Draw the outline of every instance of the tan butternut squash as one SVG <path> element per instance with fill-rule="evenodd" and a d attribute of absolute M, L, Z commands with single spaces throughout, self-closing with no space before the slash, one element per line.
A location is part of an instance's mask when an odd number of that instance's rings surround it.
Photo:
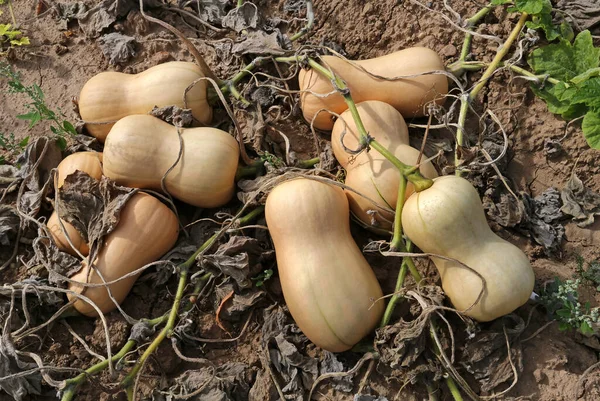
<path fill-rule="evenodd" d="M 86 173 L 91 177 L 100 180 L 102 176 L 102 153 L 94 152 L 79 152 L 70 155 L 63 159 L 57 168 L 57 190 L 62 187 L 67 176 L 77 171 L 81 171 Z M 62 251 L 76 256 L 77 252 L 72 248 L 61 228 L 58 215 L 55 210 L 50 217 L 47 223 L 48 228 L 58 248 Z M 87 256 L 89 249 L 88 245 L 77 230 L 69 223 L 63 220 L 62 222 L 65 230 L 74 246 L 83 256 Z"/>
<path fill-rule="evenodd" d="M 187 87 L 195 81 L 204 76 L 198 66 L 194 63 L 177 61 L 160 64 L 138 74 L 127 74 L 116 72 L 103 72 L 91 78 L 82 88 L 79 98 L 79 110 L 81 117 L 86 123 L 86 127 L 90 134 L 103 142 L 115 122 L 126 116 L 134 114 L 144 114 L 150 112 L 154 106 L 162 107 L 172 105 L 190 108 L 194 117 L 204 124 L 209 124 L 212 118 L 212 109 L 207 100 L 207 85 L 205 80 L 199 81 L 187 94 L 184 102 L 184 93 Z"/>
<path fill-rule="evenodd" d="M 447 76 L 440 74 L 419 75 L 411 78 L 404 78 L 392 81 L 373 77 L 359 68 L 360 67 L 372 74 L 388 78 L 421 74 L 434 71 L 444 70 L 443 62 L 433 50 L 421 47 L 414 47 L 395 52 L 381 57 L 354 62 L 358 67 L 336 56 L 323 56 L 321 61 L 346 82 L 355 103 L 371 100 L 380 100 L 393 106 L 406 118 L 422 116 L 425 105 L 431 102 L 442 103 L 448 90 Z M 330 94 L 334 89 L 329 79 L 314 70 L 300 70 L 299 80 L 301 108 L 305 119 L 310 123 L 320 109 L 326 109 L 339 114 L 346 110 L 347 106 L 342 96 L 337 92 Z M 320 112 L 314 122 L 314 127 L 324 130 L 331 130 L 333 126 L 332 116 L 326 112 Z M 313 94 L 327 95 L 320 97 Z"/>
<path fill-rule="evenodd" d="M 486 288 L 480 301 L 475 303 L 483 287 L 482 280 L 475 273 L 455 262 L 432 257 L 441 277 L 443 289 L 456 309 L 463 310 L 475 305 L 465 314 L 479 321 L 489 321 L 510 313 L 528 301 L 533 289 L 535 279 L 533 270 L 527 257 L 519 248 L 497 236 L 489 227 L 478 193 L 468 181 L 456 176 L 445 176 L 434 179 L 433 187 L 412 195 L 407 201 L 402 212 L 402 221 L 405 234 L 423 251 L 455 259 L 465 264 L 480 274 L 486 280 Z"/>
<path fill-rule="evenodd" d="M 85 262 L 79 272 L 70 279 L 83 283 L 100 284 L 116 280 L 158 259 L 173 247 L 178 237 L 178 221 L 176 216 L 168 207 L 152 196 L 144 193 L 136 193 L 126 204 L 121 211 L 119 223 L 113 232 L 106 237 L 94 265 L 102 277 Z M 86 297 L 96 304 L 104 314 L 116 309 L 116 305 L 109 297 L 105 287 L 87 287 L 70 282 L 69 289 Z M 112 295 L 119 304 L 123 302 L 139 275 L 139 274 L 108 285 Z M 74 295 L 68 295 L 69 300 L 76 299 L 73 306 L 81 313 L 88 316 L 97 316 L 97 312 L 91 305 Z"/>
<path fill-rule="evenodd" d="M 333 129 L 331 138 L 333 151 L 336 158 L 347 171 L 346 184 L 350 187 L 380 204 L 394 210 L 397 202 L 400 174 L 397 168 L 376 150 L 364 151 L 354 157 L 344 150 L 341 144 L 342 134 L 345 128 L 344 145 L 350 149 L 358 149 L 360 134 L 348 109 L 336 122 Z M 418 159 L 419 151 L 409 146 L 408 129 L 402 115 L 389 104 L 378 101 L 366 101 L 357 104 L 357 109 L 367 132 L 406 165 L 415 165 Z M 388 230 L 392 228 L 393 214 L 376 207 L 373 203 L 364 197 L 350 190 L 346 190 L 352 212 L 365 224 Z M 420 171 L 427 178 L 437 177 L 437 173 L 431 162 L 421 164 Z M 408 183 L 406 193 L 407 198 L 415 191 L 412 184 Z"/>
<path fill-rule="evenodd" d="M 294 179 L 280 184 L 268 195 L 265 210 L 267 223 L 275 248 L 280 279 L 284 297 L 292 316 L 305 335 L 317 346 L 333 352 L 341 352 L 349 349 L 375 328 L 383 314 L 384 302 L 374 302 L 383 295 L 375 275 L 350 234 L 348 202 L 342 190 L 338 187 L 308 179 Z"/>
<path fill-rule="evenodd" d="M 238 164 L 239 148 L 236 140 L 229 134 L 219 129 L 203 127 L 182 129 L 181 139 L 183 143 L 183 153 L 178 163 L 166 177 L 165 184 L 167 191 L 176 198 L 195 206 L 208 208 L 221 206 L 231 199 L 235 190 L 234 180 Z M 104 174 L 118 183 L 129 187 L 161 190 L 161 180 L 165 174 L 177 160 L 180 149 L 179 136 L 175 127 L 149 115 L 133 115 L 124 118 L 116 123 L 107 137 L 104 150 Z"/>

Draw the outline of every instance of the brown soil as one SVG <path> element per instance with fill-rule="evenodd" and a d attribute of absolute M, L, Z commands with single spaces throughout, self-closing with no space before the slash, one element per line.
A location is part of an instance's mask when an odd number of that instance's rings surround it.
<path fill-rule="evenodd" d="M 570 127 L 562 144 L 564 151 L 558 158 L 548 158 L 544 151 L 544 140 L 562 138 L 567 124 L 548 112 L 545 105 L 528 91 L 526 81 L 511 79 L 507 73 L 499 73 L 481 96 L 484 106 L 496 111 L 505 125 L 510 139 L 510 160 L 507 174 L 519 190 L 535 196 L 552 186 L 562 188 L 577 163 L 577 173 L 586 186 L 600 192 L 600 169 L 596 151 L 589 149 L 576 124 Z M 447 64 L 457 59 L 464 35 L 434 12 L 428 11 L 410 1 L 319 0 L 314 2 L 316 20 L 310 43 L 340 43 L 351 59 L 375 57 L 411 46 L 426 46 L 438 51 Z M 69 24 L 70 36 L 61 31 L 51 13 L 36 17 L 36 1 L 15 2 L 15 15 L 33 44 L 17 51 L 9 58 L 13 67 L 22 73 L 25 84 L 37 82 L 43 90 L 49 105 L 62 110 L 73 121 L 72 101 L 86 81 L 99 72 L 112 69 L 94 40 L 87 39 L 74 23 Z M 523 345 L 523 370 L 516 385 L 503 399 L 527 399 L 545 401 L 600 400 L 600 371 L 590 374 L 581 399 L 576 394 L 579 378 L 586 369 L 598 361 L 598 354 L 581 335 L 559 331 L 555 322 Z M 515 231 L 502 229 L 498 234 L 521 247 L 530 257 L 536 272 L 537 288 L 554 277 L 568 278 L 574 275 L 576 254 L 588 260 L 600 259 L 600 221 L 583 230 L 573 223 L 568 223 L 560 257 L 547 258 L 540 246 Z M 122 71 L 138 72 L 167 60 L 194 60 L 180 42 L 159 28 L 143 21 L 138 14 L 118 23 L 121 31 L 137 39 L 136 55 Z M 254 368 L 253 382 L 262 376 L 258 351 L 260 338 L 260 318 L 254 317 L 243 337 L 238 342 L 187 347 L 182 350 L 186 356 L 207 358 L 215 364 L 234 361 L 243 362 Z M 62 324 L 55 324 L 45 333 L 39 352 L 48 366 L 64 366 L 84 369 L 97 362 Z M 145 280 L 136 286 L 123 305 L 124 310 L 135 318 L 158 316 L 169 309 L 176 284 L 172 279 L 166 287 L 156 288 Z M 153 385 L 196 367 L 195 363 L 182 361 L 174 352 L 167 340 L 159 350 L 142 379 L 141 393 L 148 396 Z M 23 113 L 25 98 L 8 94 L 5 82 L 0 80 L 0 132 L 14 132 L 18 137 L 43 135 L 47 128 L 43 123 L 31 129 L 14 115 Z M 237 65 L 219 66 L 213 46 L 219 35 L 198 33 L 188 28 L 173 14 L 161 13 L 161 17 L 179 27 L 187 36 L 198 39 L 194 41 L 219 76 L 229 76 L 237 69 Z M 105 340 L 100 321 L 81 318 L 68 318 L 68 323 L 97 353 L 105 354 Z M 414 400 L 423 398 L 423 391 L 409 385 L 398 395 L 401 384 L 375 373 L 369 385 L 379 394 L 390 399 Z M 290 136 L 292 147 L 300 155 L 314 155 L 312 138 L 304 122 L 294 122 L 282 128 Z M 505 38 L 514 25 L 516 16 L 497 11 L 486 18 L 478 31 Z M 370 260 L 386 293 L 392 292 L 397 273 L 397 263 L 370 256 Z M 215 323 L 213 305 L 204 305 L 199 308 L 196 322 L 203 337 L 219 337 L 225 335 Z M 127 340 L 130 327 L 117 312 L 107 315 L 113 350 L 119 349 Z M 95 386 L 87 385 L 80 390 L 78 400 L 123 400 L 124 394 L 114 395 Z M 273 1 L 254 1 L 265 15 L 291 19 L 283 8 L 285 0 Z M 497 46 L 476 37 L 473 48 L 474 58 L 490 61 Z M 549 322 L 544 312 L 537 307 L 523 336 L 527 338 Z M 316 399 L 325 400 L 350 400 L 353 396 L 331 390 L 325 383 Z M 476 1 L 463 1 L 454 5 L 458 13 L 467 17 L 479 8 Z M 3 284 L 27 277 L 29 272 L 21 268 L 3 274 L 0 279 Z M 269 285 L 270 303 L 283 301 L 275 278 Z M 600 300 L 600 294 L 587 287 L 581 293 L 596 306 Z M 44 394 L 31 400 L 55 400 L 56 390 L 44 386 Z M 364 243 L 371 235 L 358 228 L 353 228 L 358 240 Z M 238 333 L 243 326 L 243 322 L 229 323 L 231 333 Z M 518 313 L 527 320 L 532 306 L 526 306 Z M 113 382 L 106 372 L 97 379 L 101 383 Z M 296 31 L 302 24 L 297 20 L 289 26 L 290 33 Z M 443 12 L 443 2 L 430 2 L 435 10 Z M 70 376 L 57 374 L 55 380 Z M 0 401 L 8 398 L 3 392 Z"/>

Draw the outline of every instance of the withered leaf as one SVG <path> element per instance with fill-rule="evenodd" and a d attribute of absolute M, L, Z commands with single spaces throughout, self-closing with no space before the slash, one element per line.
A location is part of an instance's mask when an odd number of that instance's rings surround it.
<path fill-rule="evenodd" d="M 80 260 L 73 256 L 65 252 L 61 252 L 53 242 L 46 235 L 43 228 L 39 226 L 38 231 L 38 238 L 35 239 L 32 244 L 35 256 L 33 262 L 43 265 L 48 272 L 48 279 L 50 283 L 66 286 L 66 282 L 60 276 L 69 277 L 78 272 L 82 266 Z"/>
<path fill-rule="evenodd" d="M 500 385 L 514 378 L 514 374 L 511 361 L 520 374 L 523 368 L 521 343 L 517 338 L 525 329 L 525 322 L 516 315 L 508 315 L 515 327 L 506 329 L 506 336 L 502 326 L 508 319 L 502 319 L 495 323 L 491 330 L 479 333 L 465 344 L 463 351 L 463 357 L 460 363 L 480 382 L 482 392 L 488 392 Z M 509 358 L 506 339 L 508 335 L 511 353 Z"/>
<path fill-rule="evenodd" d="M 9 246 L 11 237 L 17 234 L 20 222 L 20 219 L 15 209 L 8 205 L 0 205 L 0 245 L 5 246 Z"/>
<path fill-rule="evenodd" d="M 263 262 L 272 259 L 273 251 L 266 249 L 264 245 L 258 240 L 252 237 L 240 236 L 232 236 L 227 243 L 221 245 L 215 254 L 200 256 L 199 261 L 200 265 L 203 269 L 230 277 L 234 279 L 240 288 L 247 288 L 252 286 L 252 282 L 250 278 L 263 270 Z"/>
<path fill-rule="evenodd" d="M 583 183 L 574 172 L 561 192 L 561 197 L 563 204 L 561 211 L 567 215 L 572 216 L 575 221 L 578 221 L 577 225 L 582 228 L 593 224 L 596 215 L 600 215 L 600 194 L 584 186 Z"/>
<path fill-rule="evenodd" d="M 116 32 L 112 32 L 101 37 L 97 40 L 105 57 L 108 58 L 110 64 L 115 65 L 119 64 L 120 65 L 127 63 L 131 58 L 135 56 L 135 38 Z"/>
<path fill-rule="evenodd" d="M 328 351 L 324 351 L 322 359 L 320 360 L 319 369 L 319 374 L 322 375 L 328 373 L 340 372 L 344 372 L 346 369 L 343 363 L 337 358 L 336 354 L 332 353 Z M 351 392 L 353 388 L 353 380 L 352 382 L 353 375 L 347 375 L 342 377 L 332 378 L 330 382 L 334 389 L 339 391 L 346 392 Z"/>
<path fill-rule="evenodd" d="M 556 3 L 556 9 L 564 11 L 569 18 L 572 19 L 578 29 L 583 30 L 589 29 L 596 34 L 600 33 L 600 8 L 596 0 L 558 0 Z"/>
<path fill-rule="evenodd" d="M 28 375 L 9 379 L 4 379 L 0 381 L 0 388 L 10 395 L 15 401 L 20 401 L 29 395 L 40 395 L 42 378 L 37 370 Z M 37 366 L 32 363 L 27 363 L 20 360 L 16 352 L 15 347 L 11 340 L 9 335 L 3 335 L 0 339 L 0 377 L 5 377 L 26 371 Z"/>
<path fill-rule="evenodd" d="M 175 383 L 169 390 L 169 395 L 165 396 L 167 401 L 174 401 L 175 399 L 172 394 L 184 395 L 193 393 L 203 388 L 198 394 L 185 398 L 191 401 L 235 401 L 248 399 L 248 394 L 250 389 L 246 372 L 248 366 L 242 363 L 236 362 L 227 362 L 217 367 L 208 366 L 195 370 L 188 370 L 175 379 Z"/>
<path fill-rule="evenodd" d="M 262 301 L 265 297 L 266 293 L 253 287 L 252 289 L 245 290 L 240 293 L 234 293 L 228 301 L 225 304 L 221 306 L 220 315 L 220 319 L 231 321 L 239 321 L 244 315 L 245 317 L 247 311 Z M 220 305 L 223 299 L 234 291 L 234 288 L 232 284 L 226 284 L 217 287 L 215 290 L 219 305 Z"/>
<path fill-rule="evenodd" d="M 374 343 L 376 351 L 380 354 L 382 362 L 393 370 L 401 370 L 412 382 L 418 374 L 429 372 L 439 375 L 439 367 L 427 360 L 424 354 L 428 350 L 427 341 L 429 334 L 429 326 L 432 310 L 424 312 L 420 304 L 408 297 L 411 301 L 410 313 L 418 316 L 412 321 L 401 320 L 394 324 L 377 329 Z M 439 286 L 425 286 L 419 288 L 419 295 L 422 301 L 430 305 L 441 305 L 444 299 L 443 293 Z M 440 341 L 444 342 L 446 338 L 442 336 Z"/>
<path fill-rule="evenodd" d="M 535 241 L 544 247 L 547 253 L 557 252 L 565 232 L 564 227 L 560 222 L 562 216 L 560 194 L 558 190 L 554 188 L 548 188 L 545 192 L 532 199 L 526 193 L 523 196 L 526 214 L 526 219 L 524 227 Z"/>
<path fill-rule="evenodd" d="M 222 26 L 233 30 L 238 33 L 250 28 L 255 29 L 258 27 L 259 21 L 259 14 L 256 5 L 250 2 L 245 2 L 241 7 L 237 7 L 229 11 L 227 15 L 222 20 Z"/>
<path fill-rule="evenodd" d="M 505 187 L 503 181 L 497 176 L 492 177 L 484 194 L 482 201 L 485 210 L 490 220 L 494 221 L 503 227 L 514 227 L 524 219 L 525 207 L 522 200 L 514 197 Z"/>
<path fill-rule="evenodd" d="M 74 143 L 67 148 L 65 152 L 67 155 L 78 152 L 91 151 L 102 152 L 102 146 L 96 138 L 86 135 L 79 134 L 70 138 L 74 139 Z M 80 126 L 83 127 L 84 123 Z"/>
<path fill-rule="evenodd" d="M 23 180 L 25 188 L 19 201 L 19 210 L 28 215 L 33 217 L 39 212 L 43 200 L 52 185 L 51 180 L 51 170 L 57 167 L 62 159 L 61 152 L 55 141 L 46 137 L 39 137 L 30 142 L 23 153 L 17 158 L 16 165 L 21 166 L 16 176 Z"/>
<path fill-rule="evenodd" d="M 189 127 L 193 125 L 194 119 L 191 109 L 184 109 L 177 106 L 171 106 L 159 107 L 161 108 L 155 106 L 150 113 L 151 115 L 160 119 L 168 123 L 178 127 Z"/>
<path fill-rule="evenodd" d="M 284 333 L 280 333 L 274 338 L 276 347 L 269 350 L 271 361 L 277 371 L 282 374 L 287 385 L 281 390 L 285 393 L 303 391 L 303 389 L 310 389 L 312 385 L 318 376 L 318 365 L 316 359 L 305 356 L 301 354 L 296 346 L 285 338 Z"/>
<path fill-rule="evenodd" d="M 98 181 L 81 171 L 77 171 L 66 177 L 63 186 L 59 191 L 59 204 L 56 210 L 60 218 L 72 224 L 90 246 L 90 255 L 94 254 L 97 250 L 103 237 L 113 231 L 119 220 L 119 214 L 122 208 L 126 203 L 136 192 L 130 188 L 119 186 L 104 176 Z"/>
<path fill-rule="evenodd" d="M 104 30 L 108 28 L 116 21 L 118 17 L 125 16 L 134 6 L 136 2 L 133 0 L 122 0 L 118 1 L 110 0 L 103 0 L 91 9 L 87 10 L 83 10 L 76 15 L 76 18 L 81 29 L 87 37 L 95 38 L 99 36 Z"/>
<path fill-rule="evenodd" d="M 285 52 L 280 44 L 278 31 L 269 34 L 263 31 L 257 30 L 255 31 L 249 31 L 247 35 L 239 42 L 235 43 L 232 48 L 232 53 L 236 55 L 242 55 L 251 54 L 259 56 L 280 56 L 285 54 Z"/>
<path fill-rule="evenodd" d="M 382 396 L 378 396 L 361 394 L 355 394 L 353 400 L 354 401 L 388 401 L 387 397 Z"/>
<path fill-rule="evenodd" d="M 274 306 L 264 311 L 264 323 L 262 329 L 262 346 L 267 349 L 270 361 L 276 371 L 287 385 L 282 390 L 290 399 L 299 400 L 303 399 L 304 392 L 309 390 L 318 376 L 318 363 L 316 359 L 302 354 L 300 350 L 304 350 L 308 340 L 301 332 L 298 327 L 294 324 L 281 306 Z"/>
<path fill-rule="evenodd" d="M 198 4 L 199 10 L 199 15 L 202 20 L 212 23 L 221 23 L 222 18 L 226 15 L 226 10 L 231 4 L 231 0 L 199 0 L 195 3 Z M 179 0 L 180 5 L 183 9 L 183 4 L 188 1 L 183 0 Z"/>

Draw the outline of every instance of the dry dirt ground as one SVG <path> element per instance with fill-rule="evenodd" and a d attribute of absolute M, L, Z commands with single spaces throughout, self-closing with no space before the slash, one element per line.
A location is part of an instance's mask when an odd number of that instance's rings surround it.
<path fill-rule="evenodd" d="M 96 39 L 86 37 L 73 20 L 65 29 L 51 10 L 38 16 L 37 1 L 14 1 L 15 15 L 32 43 L 10 55 L 9 62 L 23 77 L 25 83 L 39 83 L 50 107 L 62 109 L 70 120 L 75 121 L 72 102 L 86 81 L 100 71 L 113 70 L 136 73 L 168 60 L 194 60 L 181 42 L 161 28 L 144 21 L 136 10 L 105 31 L 118 31 L 136 38 L 135 56 L 123 66 L 113 67 L 102 53 Z M 576 123 L 566 130 L 566 123 L 548 112 L 545 105 L 530 92 L 526 81 L 513 78 L 508 72 L 499 72 L 481 95 L 482 105 L 497 112 L 507 131 L 510 143 L 506 164 L 506 175 L 518 191 L 535 197 L 551 187 L 562 188 L 575 168 L 582 182 L 592 190 L 600 191 L 598 153 L 588 147 Z M 427 46 L 439 52 L 447 64 L 457 59 L 464 35 L 439 15 L 409 1 L 315 0 L 315 27 L 306 42 L 316 44 L 340 45 L 350 59 L 372 58 L 411 46 Z M 521 338 L 533 337 L 522 343 L 522 370 L 514 387 L 499 399 L 525 399 L 545 401 L 600 400 L 600 372 L 590 374 L 583 386 L 586 391 L 578 391 L 578 380 L 586 369 L 598 361 L 599 344 L 578 334 L 559 331 L 557 323 L 549 324 L 545 311 L 530 304 L 516 311 L 528 324 Z M 239 361 L 247 366 L 244 377 L 254 399 L 277 399 L 260 355 L 263 309 L 283 300 L 276 275 L 267 285 L 267 296 L 255 309 L 245 333 L 238 341 L 223 343 L 187 343 L 182 347 L 186 356 L 207 358 L 216 366 Z M 535 269 L 537 291 L 556 276 L 565 279 L 575 274 L 577 254 L 589 261 L 600 258 L 600 220 L 584 229 L 568 221 L 559 252 L 550 256 L 522 231 L 494 226 L 500 236 L 516 244 L 528 254 Z M 85 369 L 97 361 L 70 333 L 65 325 L 57 323 L 42 333 L 41 341 L 30 345 L 42 356 L 45 365 Z M 189 36 L 219 76 L 226 78 L 251 59 L 235 57 L 227 64 L 219 58 L 214 46 L 236 36 L 231 32 L 222 33 L 190 28 L 175 12 L 155 11 L 154 15 L 175 25 Z M 171 279 L 168 284 L 157 288 L 149 281 L 141 281 L 124 302 L 123 309 L 135 318 L 155 317 L 169 309 L 177 280 Z M 149 398 L 154 386 L 163 386 L 188 369 L 197 369 L 197 365 L 176 356 L 168 340 L 149 363 L 141 382 L 140 393 Z M 6 83 L 0 79 L 0 132 L 14 132 L 18 137 L 43 135 L 48 128 L 42 123 L 32 129 L 14 116 L 24 112 L 25 98 L 7 93 Z M 385 369 L 376 367 L 367 384 L 373 393 L 391 400 L 421 400 L 427 395 L 417 384 L 402 388 L 402 379 L 393 379 Z M 279 127 L 290 137 L 292 148 L 302 157 L 315 156 L 310 130 L 297 114 L 288 123 Z M 285 5 L 294 2 L 253 0 L 264 17 L 289 20 L 288 31 L 295 32 L 302 26 L 303 11 L 295 12 Z M 73 330 L 97 352 L 104 354 L 105 348 L 102 326 L 98 320 L 73 317 L 66 319 Z M 214 301 L 199 304 L 192 318 L 203 338 L 221 338 L 225 335 L 215 322 Z M 485 19 L 477 31 L 506 38 L 517 18 L 499 9 Z M 386 293 L 393 291 L 399 263 L 375 256 L 368 257 Z M 113 350 L 120 348 L 128 338 L 130 327 L 117 312 L 107 315 Z M 354 390 L 349 393 L 335 390 L 326 383 L 320 386 L 316 400 L 352 400 L 362 377 L 362 373 L 354 378 Z M 80 390 L 77 400 L 122 400 L 125 394 L 114 395 L 101 387 L 89 383 Z M 498 45 L 475 37 L 472 54 L 475 58 L 490 61 Z M 14 265 L 0 275 L 2 284 L 29 277 L 27 269 Z M 460 15 L 468 16 L 478 9 L 476 1 L 455 1 L 453 6 Z M 563 138 L 561 153 L 550 158 L 545 150 L 546 140 Z M 56 389 L 44 385 L 41 395 L 24 399 L 49 400 L 56 398 Z M 361 355 L 348 352 L 339 356 L 346 369 L 350 369 Z M 600 296 L 592 287 L 584 287 L 581 294 L 594 305 L 598 304 Z M 232 333 L 238 333 L 248 317 L 247 311 L 240 319 L 226 323 Z M 353 231 L 359 244 L 363 245 L 373 236 L 354 226 Z M 465 338 L 464 325 L 456 318 L 454 329 L 458 339 Z M 95 383 L 116 382 L 104 372 Z M 477 383 L 463 368 L 458 368 L 476 389 Z M 444 12 L 442 2 L 429 2 L 436 11 Z M 446 132 L 435 132 L 436 139 L 453 138 Z M 241 393 L 232 398 L 239 401 L 247 398 L 248 390 Z M 306 355 L 316 355 L 319 351 L 307 345 Z M 496 392 L 506 388 L 513 380 L 511 376 Z M 55 374 L 55 379 L 65 379 L 69 374 Z M 446 390 L 439 399 L 451 399 Z M 5 394 L 0 392 L 0 400 L 11 399 Z"/>

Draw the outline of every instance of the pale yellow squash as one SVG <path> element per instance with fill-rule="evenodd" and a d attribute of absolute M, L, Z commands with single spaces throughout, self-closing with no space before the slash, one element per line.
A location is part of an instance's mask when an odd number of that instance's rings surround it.
<path fill-rule="evenodd" d="M 187 94 L 184 102 L 184 94 L 187 87 L 204 76 L 196 63 L 175 61 L 160 64 L 138 74 L 128 74 L 116 72 L 103 72 L 91 78 L 82 89 L 78 101 L 81 118 L 86 122 L 86 127 L 90 134 L 103 142 L 115 122 L 128 115 L 149 113 L 155 106 L 161 107 L 174 105 L 182 108 L 186 107 L 191 109 L 194 117 L 203 124 L 209 124 L 212 118 L 212 109 L 207 100 L 207 85 L 206 80 L 200 80 Z"/>
<path fill-rule="evenodd" d="M 392 228 L 393 214 L 374 205 L 368 198 L 389 209 L 395 210 L 397 201 L 400 176 L 398 169 L 376 150 L 365 151 L 355 156 L 351 155 L 344 150 L 341 144 L 342 132 L 346 132 L 343 138 L 344 146 L 350 149 L 357 149 L 359 145 L 359 134 L 349 109 L 336 122 L 333 129 L 331 138 L 333 151 L 336 158 L 347 171 L 345 184 L 364 195 L 364 197 L 350 190 L 345 191 L 349 199 L 351 211 L 366 225 L 388 230 Z M 357 109 L 367 132 L 406 165 L 416 165 L 419 155 L 419 151 L 409 145 L 408 130 L 405 122 L 401 114 L 389 104 L 378 101 L 367 101 L 357 104 Z M 431 162 L 425 162 L 420 166 L 420 171 L 426 178 L 434 178 L 439 176 Z M 406 193 L 407 199 L 415 190 L 412 184 L 408 183 Z M 423 155 L 422 160 L 427 157 Z"/>
<path fill-rule="evenodd" d="M 165 205 L 153 196 L 143 193 L 136 193 L 126 204 L 121 211 L 118 224 L 114 231 L 105 238 L 103 245 L 94 264 L 100 275 L 84 261 L 81 270 L 70 279 L 83 283 L 100 284 L 116 280 L 158 259 L 172 248 L 178 238 L 178 221 L 176 215 Z M 116 309 L 116 305 L 109 297 L 106 287 L 88 287 L 74 283 L 69 283 L 69 289 L 90 299 L 104 314 Z M 123 302 L 140 274 L 126 278 L 108 286 L 112 295 L 119 304 Z M 97 316 L 97 312 L 90 304 L 74 295 L 70 294 L 68 300 L 75 300 L 74 307 L 81 313 L 88 316 Z"/>
<path fill-rule="evenodd" d="M 395 52 L 381 57 L 354 62 L 358 67 L 336 56 L 322 56 L 322 63 L 331 69 L 346 82 L 355 103 L 371 100 L 379 100 L 392 105 L 406 118 L 422 116 L 426 105 L 431 102 L 442 103 L 448 91 L 448 78 L 442 74 L 429 74 L 395 80 L 391 81 L 374 77 L 363 71 L 360 67 L 372 74 L 387 78 L 414 75 L 444 70 L 444 65 L 438 54 L 432 50 L 421 47 L 414 47 Z M 330 80 L 315 70 L 300 70 L 299 80 L 301 108 L 305 119 L 310 123 L 320 109 L 326 109 L 339 114 L 347 109 L 347 105 L 341 95 L 337 92 L 330 94 L 334 89 Z M 314 127 L 324 130 L 331 130 L 333 126 L 332 116 L 326 112 L 321 112 L 314 121 Z M 327 95 L 320 97 L 313 94 Z"/>
<path fill-rule="evenodd" d="M 219 129 L 204 127 L 181 129 L 181 139 L 183 143 L 183 152 L 179 161 L 166 177 L 164 183 L 167 190 L 174 197 L 195 206 L 208 208 L 222 206 L 233 197 L 235 186 L 234 181 L 239 159 L 239 149 L 237 141 L 229 134 Z M 149 115 L 133 115 L 124 118 L 116 123 L 107 137 L 104 150 L 104 174 L 121 185 L 137 188 L 161 190 L 161 179 L 176 162 L 180 151 L 180 141 L 177 128 Z"/>
<path fill-rule="evenodd" d="M 474 306 L 465 314 L 479 321 L 490 321 L 512 312 L 527 302 L 533 290 L 535 278 L 534 273 L 527 256 L 517 247 L 499 237 L 490 229 L 477 191 L 467 180 L 453 175 L 436 178 L 432 187 L 411 196 L 405 204 L 402 215 L 403 228 L 405 233 L 422 251 L 456 259 L 479 273 L 486 280 L 486 288 L 480 301 L 474 304 L 483 287 L 482 281 L 475 273 L 455 262 L 432 257 L 441 277 L 443 289 L 456 309 L 462 311 Z"/>
<path fill-rule="evenodd" d="M 266 220 L 275 248 L 279 274 L 284 297 L 293 318 L 305 335 L 316 345 L 332 352 L 341 352 L 349 349 L 374 329 L 380 321 L 384 307 L 381 288 L 372 270 L 350 234 L 348 201 L 342 190 L 338 187 L 308 179 L 294 179 L 280 184 L 268 195 L 266 203 Z"/>

